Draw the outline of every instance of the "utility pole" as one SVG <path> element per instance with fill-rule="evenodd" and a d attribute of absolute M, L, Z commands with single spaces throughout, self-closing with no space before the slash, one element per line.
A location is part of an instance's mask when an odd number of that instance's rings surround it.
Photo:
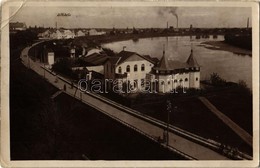
<path fill-rule="evenodd" d="M 170 114 L 172 110 L 172 105 L 170 100 L 167 100 L 166 104 L 167 102 L 167 130 L 166 143 L 168 147 L 169 145 L 169 130 L 170 118 Z"/>
<path fill-rule="evenodd" d="M 42 54 L 43 52 L 43 61 L 44 69 L 43 67 L 44 71 L 44 79 L 45 77 L 45 56 L 46 46 L 44 44 L 44 48 Z"/>

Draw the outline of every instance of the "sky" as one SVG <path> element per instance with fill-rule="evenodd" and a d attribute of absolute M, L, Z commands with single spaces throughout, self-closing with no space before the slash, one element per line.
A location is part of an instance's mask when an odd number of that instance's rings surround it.
<path fill-rule="evenodd" d="M 11 22 L 25 22 L 27 26 L 34 26 L 55 27 L 55 23 L 57 22 L 58 27 L 73 28 L 128 28 L 134 27 L 139 28 L 152 28 L 150 27 L 162 28 L 166 27 L 168 21 L 169 26 L 177 27 L 177 16 L 178 18 L 178 27 L 189 27 L 191 23 L 193 27 L 207 28 L 236 27 L 246 27 L 248 17 L 249 17 L 251 26 L 251 7 L 49 7 L 45 6 L 39 7 L 27 7 L 29 6 L 18 9 L 11 6 L 10 10 Z M 72 16 L 57 16 L 59 13 L 70 13 Z"/>

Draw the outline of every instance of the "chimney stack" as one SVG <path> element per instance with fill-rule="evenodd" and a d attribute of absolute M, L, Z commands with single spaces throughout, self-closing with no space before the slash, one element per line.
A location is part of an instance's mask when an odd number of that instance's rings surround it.
<path fill-rule="evenodd" d="M 178 16 L 177 18 L 177 29 L 178 27 Z"/>

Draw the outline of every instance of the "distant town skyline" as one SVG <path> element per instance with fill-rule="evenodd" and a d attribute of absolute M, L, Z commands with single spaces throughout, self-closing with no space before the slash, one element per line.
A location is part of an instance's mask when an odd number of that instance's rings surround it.
<path fill-rule="evenodd" d="M 249 17 L 249 26 L 251 27 L 251 7 L 46 7 L 23 7 L 19 9 L 14 7 L 10 8 L 10 14 L 11 18 L 10 22 L 25 22 L 28 27 L 40 26 L 49 27 L 56 27 L 57 22 L 57 27 L 72 28 L 128 28 L 134 27 L 139 28 L 163 28 L 167 27 L 167 21 L 169 27 L 171 26 L 175 27 L 184 28 L 190 27 L 191 24 L 195 28 L 218 28 L 247 27 L 247 20 Z"/>

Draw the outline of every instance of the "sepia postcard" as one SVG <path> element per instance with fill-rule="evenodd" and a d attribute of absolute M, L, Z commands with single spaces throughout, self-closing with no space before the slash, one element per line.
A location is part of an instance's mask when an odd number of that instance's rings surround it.
<path fill-rule="evenodd" d="M 8 0 L 1 3 L 1 155 L 1 167 L 8 167 L 259 167 L 259 2 L 253 1 L 96 1 L 23 0 Z"/>

